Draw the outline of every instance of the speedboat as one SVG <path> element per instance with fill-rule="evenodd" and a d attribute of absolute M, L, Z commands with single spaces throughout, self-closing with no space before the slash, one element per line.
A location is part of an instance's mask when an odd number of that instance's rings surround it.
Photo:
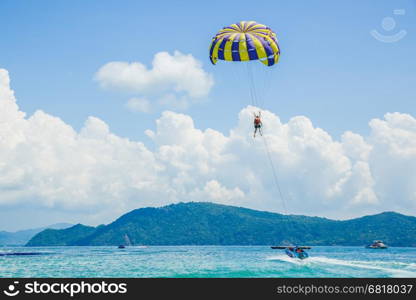
<path fill-rule="evenodd" d="M 386 249 L 388 248 L 387 245 L 385 245 L 382 241 L 378 240 L 375 241 L 371 244 L 366 246 L 366 248 L 373 249 Z"/>
<path fill-rule="evenodd" d="M 286 254 L 290 257 L 292 258 L 305 259 L 309 257 L 308 253 L 305 251 L 303 250 L 307 249 L 311 249 L 311 247 L 307 246 L 273 246 L 270 248 L 275 249 L 284 249 Z"/>
<path fill-rule="evenodd" d="M 301 259 L 305 259 L 309 257 L 306 251 L 299 247 L 289 247 L 285 249 L 285 252 L 289 257 Z"/>

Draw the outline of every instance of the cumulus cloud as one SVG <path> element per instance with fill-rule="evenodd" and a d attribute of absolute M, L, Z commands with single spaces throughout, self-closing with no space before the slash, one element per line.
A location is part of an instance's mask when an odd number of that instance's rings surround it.
<path fill-rule="evenodd" d="M 17 106 L 6 69 L 0 72 L 0 207 L 30 207 L 73 212 L 80 216 L 80 221 L 94 223 L 111 219 L 130 209 L 146 206 L 157 206 L 180 201 L 207 201 L 273 211 L 343 218 L 389 210 L 416 214 L 416 119 L 407 114 L 395 113 L 386 114 L 383 119 L 370 120 L 371 133 L 366 137 L 347 131 L 338 141 L 303 116 L 297 116 L 284 123 L 273 112 L 263 111 L 264 138 L 252 138 L 252 112 L 258 108 L 249 106 L 240 111 L 236 125 L 226 134 L 210 129 L 203 130 L 196 128 L 193 120 L 189 115 L 166 111 L 156 120 L 156 129 L 145 131 L 152 141 L 152 147 L 115 135 L 104 121 L 92 116 L 87 119 L 79 133 L 60 119 L 39 110 L 28 118 Z M 278 186 L 280 186 L 283 198 L 279 195 Z M 278 183 L 273 175 L 273 168 L 276 173 Z"/>
<path fill-rule="evenodd" d="M 95 78 L 101 87 L 137 93 L 140 97 L 151 97 L 154 101 L 166 107 L 173 107 L 186 108 L 192 103 L 208 95 L 213 84 L 213 80 L 212 76 L 203 70 L 201 62 L 197 60 L 190 54 L 186 55 L 176 50 L 173 55 L 166 52 L 160 52 L 156 54 L 153 59 L 151 68 L 147 68 L 146 65 L 140 62 L 110 62 L 101 67 L 96 73 Z M 139 109 L 139 111 L 146 112 L 149 110 Z"/>
<path fill-rule="evenodd" d="M 198 188 L 190 192 L 190 197 L 196 201 L 198 200 L 203 201 L 210 201 L 218 203 L 228 204 L 231 200 L 233 202 L 244 197 L 244 193 L 237 187 L 232 189 L 228 189 L 215 180 L 209 180 L 202 189 Z"/>
<path fill-rule="evenodd" d="M 416 204 L 416 119 L 408 114 L 396 113 L 386 113 L 384 120 L 374 119 L 370 121 L 371 135 L 368 140 L 373 147 L 373 150 L 369 158 L 369 161 L 375 182 L 374 186 L 377 193 L 385 201 L 385 205 L 390 205 L 391 209 L 407 209 L 413 212 Z"/>

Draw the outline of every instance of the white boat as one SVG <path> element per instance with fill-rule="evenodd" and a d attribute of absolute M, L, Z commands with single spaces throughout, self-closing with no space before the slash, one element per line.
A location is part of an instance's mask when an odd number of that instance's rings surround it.
<path fill-rule="evenodd" d="M 385 245 L 382 241 L 378 240 L 375 241 L 371 244 L 366 246 L 366 248 L 373 249 L 386 249 L 388 248 L 387 245 Z"/>

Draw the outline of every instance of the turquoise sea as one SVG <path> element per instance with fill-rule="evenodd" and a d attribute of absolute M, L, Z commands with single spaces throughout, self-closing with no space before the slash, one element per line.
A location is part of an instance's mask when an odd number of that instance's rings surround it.
<path fill-rule="evenodd" d="M 303 260 L 289 258 L 280 250 L 274 250 L 267 246 L 152 246 L 146 247 L 132 246 L 125 249 L 117 249 L 117 247 L 0 247 L 0 277 L 416 277 L 416 248 L 399 248 L 394 247 L 384 250 L 374 250 L 361 247 L 314 247 L 308 251 L 310 258 Z M 35 252 L 41 255 L 17 256 L 3 255 L 11 252 Z"/>

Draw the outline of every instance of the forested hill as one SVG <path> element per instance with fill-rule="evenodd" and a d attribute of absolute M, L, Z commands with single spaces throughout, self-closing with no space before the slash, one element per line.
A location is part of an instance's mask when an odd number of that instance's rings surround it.
<path fill-rule="evenodd" d="M 245 208 L 201 202 L 190 202 L 175 204 L 158 208 L 143 208 L 134 210 L 122 216 L 112 223 L 95 227 L 86 226 L 79 224 L 69 228 L 61 230 L 47 229 L 37 234 L 28 242 L 27 246 L 119 245 L 124 243 L 124 237 L 126 233 L 134 245 L 268 245 L 289 243 L 294 244 L 323 245 L 352 245 L 363 246 L 377 239 L 382 240 L 390 246 L 416 246 L 416 217 L 402 215 L 394 212 L 389 212 L 343 221 L 339 221 L 316 217 L 288 215 L 253 210 Z"/>

